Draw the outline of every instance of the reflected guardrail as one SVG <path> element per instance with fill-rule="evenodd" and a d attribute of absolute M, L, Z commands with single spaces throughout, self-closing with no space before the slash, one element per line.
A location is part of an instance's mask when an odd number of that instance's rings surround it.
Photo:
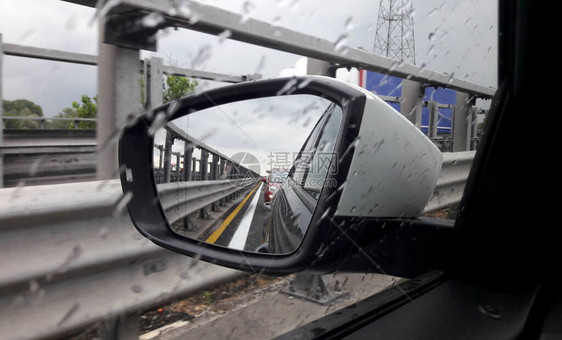
<path fill-rule="evenodd" d="M 175 182 L 159 184 L 157 186 L 162 205 L 170 223 L 174 223 L 183 218 L 187 217 L 193 213 L 224 199 L 231 199 L 240 192 L 244 192 L 257 182 L 253 180 L 236 179 L 238 180 L 193 181 L 189 182 Z"/>

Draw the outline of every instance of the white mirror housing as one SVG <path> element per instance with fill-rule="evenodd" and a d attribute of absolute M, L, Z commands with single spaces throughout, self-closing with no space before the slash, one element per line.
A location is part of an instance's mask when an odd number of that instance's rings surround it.
<path fill-rule="evenodd" d="M 392 107 L 381 99 L 368 91 L 361 89 L 365 94 L 366 102 L 358 137 L 354 145 L 353 156 L 347 179 L 343 185 L 343 192 L 336 211 L 335 216 L 374 217 L 388 218 L 393 217 L 415 217 L 420 215 L 434 189 L 442 164 L 442 153 L 420 130 Z"/>

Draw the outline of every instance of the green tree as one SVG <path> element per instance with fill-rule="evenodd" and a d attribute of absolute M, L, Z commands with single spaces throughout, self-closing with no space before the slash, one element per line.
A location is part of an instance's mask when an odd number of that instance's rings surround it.
<path fill-rule="evenodd" d="M 193 93 L 195 88 L 199 84 L 196 80 L 187 78 L 182 76 L 166 76 L 163 82 L 163 99 L 164 103 L 166 103 L 183 97 Z M 146 93 L 145 84 L 146 80 L 143 74 L 140 77 L 141 100 L 141 104 L 145 105 L 144 104 L 146 100 Z"/>
<path fill-rule="evenodd" d="M 179 99 L 193 93 L 195 88 L 198 84 L 196 80 L 191 79 L 181 76 L 166 76 L 164 84 L 163 101 L 166 103 L 175 100 Z"/>
<path fill-rule="evenodd" d="M 41 107 L 33 102 L 25 99 L 18 99 L 13 101 L 7 100 L 3 100 L 3 116 L 8 117 L 33 117 L 38 118 L 43 117 L 43 111 Z M 5 128 L 10 129 L 40 129 L 40 122 L 36 120 L 21 120 L 5 120 Z"/>
<path fill-rule="evenodd" d="M 62 120 L 55 120 L 51 121 L 47 121 L 47 128 L 50 129 L 70 129 L 74 128 L 74 122 L 70 121 Z M 72 108 L 68 107 L 59 112 L 56 116 L 55 114 L 54 118 L 78 118 L 78 116 L 76 110 Z"/>
<path fill-rule="evenodd" d="M 81 102 L 74 101 L 72 104 L 72 108 L 76 113 L 76 118 L 97 118 L 97 105 L 98 101 L 97 96 L 91 98 L 86 95 L 81 95 Z M 96 123 L 88 121 L 79 122 L 78 127 L 81 129 L 96 129 Z"/>
<path fill-rule="evenodd" d="M 195 80 L 180 76 L 167 76 L 163 84 L 163 98 L 164 102 L 168 102 L 179 99 L 194 92 L 195 87 L 199 84 Z M 65 108 L 54 117 L 58 118 L 97 118 L 97 112 L 98 100 L 97 96 L 91 98 L 86 95 L 82 95 L 80 102 L 74 101 L 71 108 Z M 48 126 L 53 129 L 60 129 L 73 128 L 74 122 L 55 121 L 51 121 Z M 79 122 L 78 127 L 81 129 L 95 129 L 96 125 L 95 122 Z M 144 90 L 144 85 L 145 79 L 141 76 L 140 80 L 141 84 L 141 103 L 144 102 L 145 95 Z"/>

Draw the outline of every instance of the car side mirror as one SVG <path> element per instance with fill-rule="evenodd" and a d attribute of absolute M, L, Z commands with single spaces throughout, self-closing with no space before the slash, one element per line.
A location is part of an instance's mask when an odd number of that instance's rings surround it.
<path fill-rule="evenodd" d="M 392 107 L 373 94 L 361 88 L 328 77 L 306 76 L 242 83 L 195 94 L 164 105 L 141 117 L 124 129 L 119 141 L 119 157 L 123 192 L 130 197 L 128 208 L 132 221 L 141 234 L 164 248 L 232 268 L 278 274 L 309 270 L 331 271 L 341 267 L 343 258 L 358 248 L 367 227 L 370 233 L 419 216 L 433 191 L 442 163 L 442 154 L 429 139 Z M 267 157 L 275 153 L 285 155 L 293 151 L 288 170 L 282 174 L 272 171 Z M 267 169 L 273 179 L 268 182 L 264 176 Z"/>

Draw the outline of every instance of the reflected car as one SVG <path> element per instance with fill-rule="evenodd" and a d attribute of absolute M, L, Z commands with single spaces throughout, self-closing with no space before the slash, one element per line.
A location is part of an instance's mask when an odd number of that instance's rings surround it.
<path fill-rule="evenodd" d="M 317 178 L 326 179 L 329 161 L 320 162 L 320 155 L 332 155 L 334 143 L 326 142 L 336 140 L 342 117 L 342 109 L 337 105 L 331 104 L 326 110 L 313 129 L 289 172 L 272 170 L 268 183 L 268 190 L 275 185 L 271 199 L 269 213 L 264 230 L 263 243 L 258 251 L 276 254 L 284 254 L 289 253 L 297 249 L 303 239 L 313 214 L 319 194 L 323 185 Z"/>
<path fill-rule="evenodd" d="M 280 169 L 273 169 L 270 174 L 267 178 L 265 182 L 266 183 L 266 187 L 264 192 L 264 196 L 265 202 L 270 202 L 273 197 L 280 188 L 282 184 L 286 179 L 288 175 L 288 171 Z"/>

